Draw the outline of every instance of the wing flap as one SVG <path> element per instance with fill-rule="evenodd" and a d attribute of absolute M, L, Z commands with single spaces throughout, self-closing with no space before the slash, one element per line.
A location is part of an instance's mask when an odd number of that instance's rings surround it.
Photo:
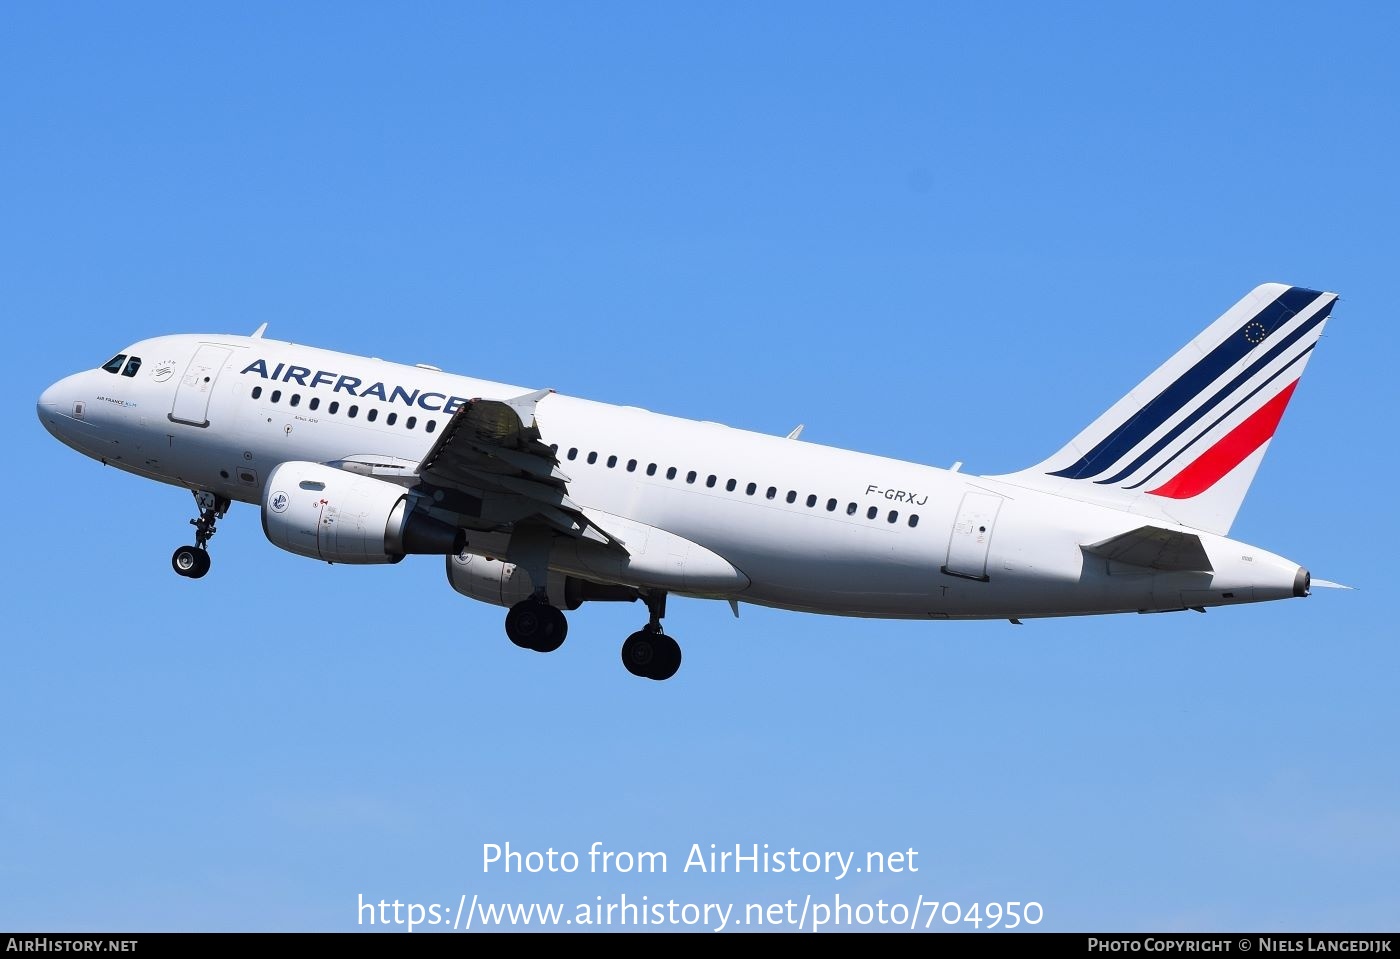
<path fill-rule="evenodd" d="M 537 402 L 551 391 L 542 390 L 510 400 L 471 399 L 455 412 L 436 442 L 419 466 L 419 473 L 430 480 L 436 475 L 450 477 L 455 472 L 515 474 L 524 472 L 563 488 L 568 478 L 557 471 L 557 460 L 552 449 L 541 441 L 534 414 Z"/>
<path fill-rule="evenodd" d="M 453 415 L 432 448 L 418 466 L 418 475 L 430 483 L 471 493 L 512 498 L 511 512 L 536 520 L 565 535 L 584 538 L 622 549 L 620 542 L 593 523 L 567 495 L 569 477 L 560 470 L 555 450 L 542 441 L 535 417 L 536 404 L 553 392 L 547 389 L 504 400 L 473 399 L 462 405 Z"/>

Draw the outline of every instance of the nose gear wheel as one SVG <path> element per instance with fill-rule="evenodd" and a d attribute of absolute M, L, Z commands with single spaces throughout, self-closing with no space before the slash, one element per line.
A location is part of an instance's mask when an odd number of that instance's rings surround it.
<path fill-rule="evenodd" d="M 197 579 L 203 577 L 209 570 L 211 563 L 207 548 L 209 542 L 216 531 L 216 522 L 223 518 L 232 503 L 229 499 L 207 491 L 196 491 L 194 495 L 200 516 L 189 521 L 196 529 L 195 545 L 180 546 L 172 555 L 171 563 L 174 571 L 184 577 Z"/>

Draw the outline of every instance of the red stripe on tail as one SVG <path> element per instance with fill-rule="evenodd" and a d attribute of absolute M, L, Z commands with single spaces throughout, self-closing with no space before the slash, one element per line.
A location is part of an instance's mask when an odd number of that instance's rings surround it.
<path fill-rule="evenodd" d="M 1170 480 L 1147 493 L 1175 499 L 1188 499 L 1206 491 L 1273 436 L 1298 381 L 1294 381 L 1283 390 Z"/>

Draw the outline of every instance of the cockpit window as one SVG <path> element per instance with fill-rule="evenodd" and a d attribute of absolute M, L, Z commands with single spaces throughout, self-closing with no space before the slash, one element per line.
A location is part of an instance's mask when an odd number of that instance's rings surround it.
<path fill-rule="evenodd" d="M 113 374 L 118 374 L 127 358 L 126 354 L 118 354 L 101 367 L 102 369 Z"/>
<path fill-rule="evenodd" d="M 141 358 L 136 356 L 131 356 L 121 374 L 127 377 L 134 377 L 141 366 Z"/>

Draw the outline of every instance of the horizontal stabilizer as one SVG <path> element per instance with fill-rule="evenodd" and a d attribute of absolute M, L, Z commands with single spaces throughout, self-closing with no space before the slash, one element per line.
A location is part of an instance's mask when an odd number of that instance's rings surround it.
<path fill-rule="evenodd" d="M 1123 563 L 1164 571 L 1194 571 L 1211 572 L 1213 568 L 1198 535 L 1148 525 L 1081 548 L 1086 552 Z"/>
<path fill-rule="evenodd" d="M 1321 579 L 1313 578 L 1310 581 L 1311 587 L 1318 588 L 1316 587 L 1353 591 L 1357 588 L 1351 586 Z"/>

